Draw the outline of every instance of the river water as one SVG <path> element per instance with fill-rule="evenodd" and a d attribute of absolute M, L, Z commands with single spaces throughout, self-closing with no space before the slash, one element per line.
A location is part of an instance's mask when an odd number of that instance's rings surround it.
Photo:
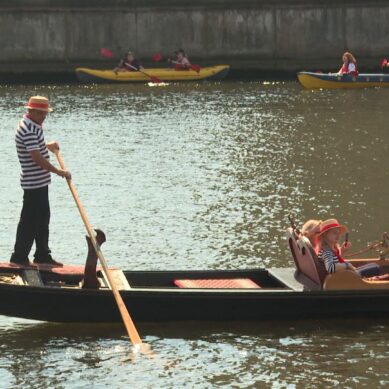
<path fill-rule="evenodd" d="M 164 87 L 125 85 L 82 86 L 78 85 L 0 86 L 0 95 L 2 167 L 0 171 L 0 255 L 7 262 L 13 247 L 22 198 L 19 182 L 19 168 L 14 145 L 14 129 L 23 112 L 23 105 L 31 94 L 48 95 L 55 110 L 45 121 L 46 140 L 59 140 L 66 164 L 73 174 L 73 181 L 93 225 L 104 230 L 107 236 L 103 251 L 110 264 L 129 270 L 207 269 L 293 266 L 284 238 L 288 213 L 294 212 L 300 222 L 312 217 L 325 218 L 336 217 L 349 226 L 353 250 L 379 238 L 388 228 L 389 175 L 387 101 L 389 91 L 382 89 L 346 91 L 305 91 L 296 82 L 224 82 L 195 84 L 174 84 Z M 128 362 L 128 341 L 121 325 L 67 325 L 36 322 L 0 316 L 0 388 L 168 388 L 257 387 L 261 388 L 382 387 L 389 386 L 388 320 L 339 320 L 218 324 L 172 323 L 139 325 L 142 337 L 157 352 L 157 359 L 139 358 Z M 52 216 L 50 241 L 54 257 L 66 263 L 83 264 L 86 253 L 83 225 L 64 180 L 54 176 L 50 191 Z"/>

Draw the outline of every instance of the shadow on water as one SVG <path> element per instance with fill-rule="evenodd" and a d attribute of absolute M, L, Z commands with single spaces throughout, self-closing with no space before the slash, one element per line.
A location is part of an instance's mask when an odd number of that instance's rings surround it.
<path fill-rule="evenodd" d="M 313 332 L 326 334 L 334 331 L 338 334 L 356 334 L 360 332 L 387 330 L 389 326 L 389 319 L 385 318 L 354 319 L 342 318 L 336 319 L 312 320 L 274 321 L 250 322 L 245 321 L 225 322 L 179 322 L 145 323 L 136 324 L 137 328 L 143 339 L 160 339 L 164 338 L 194 340 L 201 338 L 207 338 L 229 336 L 245 336 L 271 337 L 278 338 L 282 336 L 312 334 Z M 9 328 L 0 326 L 0 344 L 11 344 L 15 339 L 20 347 L 21 343 L 27 348 L 41 342 L 43 343 L 58 339 L 79 343 L 83 341 L 110 339 L 125 339 L 127 335 L 122 323 L 99 323 L 95 324 L 85 323 L 63 323 L 29 322 L 15 324 Z"/>

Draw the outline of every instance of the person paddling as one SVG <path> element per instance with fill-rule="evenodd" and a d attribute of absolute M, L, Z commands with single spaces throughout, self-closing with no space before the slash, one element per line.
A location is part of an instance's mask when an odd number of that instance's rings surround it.
<path fill-rule="evenodd" d="M 188 70 L 191 68 L 191 64 L 184 50 L 182 49 L 180 49 L 176 51 L 175 50 L 176 60 L 173 60 L 169 59 L 168 61 L 174 64 L 174 69 L 177 70 Z"/>
<path fill-rule="evenodd" d="M 20 180 L 23 191 L 23 205 L 17 229 L 15 246 L 10 262 L 23 265 L 30 265 L 28 256 L 35 240 L 36 248 L 34 256 L 34 263 L 62 266 L 63 265 L 53 259 L 49 247 L 49 230 L 50 212 L 48 192 L 48 186 L 51 181 L 51 172 L 71 180 L 71 175 L 69 171 L 57 168 L 50 163 L 48 151 L 54 152 L 60 148 L 58 142 L 45 142 L 42 125 L 48 113 L 52 111 L 47 98 L 42 96 L 34 96 L 29 99 L 27 106 L 28 113 L 24 115 L 17 128 L 15 137 L 17 153 L 21 168 L 21 175 Z"/>
<path fill-rule="evenodd" d="M 350 74 L 354 76 L 358 76 L 359 73 L 357 69 L 357 65 L 355 57 L 349 52 L 345 52 L 342 57 L 343 62 L 342 66 L 338 72 L 338 74 L 342 75 L 346 74 Z"/>
<path fill-rule="evenodd" d="M 126 54 L 125 58 L 120 61 L 118 65 L 114 70 L 114 72 L 135 71 L 143 70 L 144 68 L 136 58 L 133 52 L 130 51 Z"/>

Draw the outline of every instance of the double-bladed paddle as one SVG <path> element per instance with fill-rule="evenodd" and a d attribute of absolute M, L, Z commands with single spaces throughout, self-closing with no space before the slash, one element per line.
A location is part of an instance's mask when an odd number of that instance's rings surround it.
<path fill-rule="evenodd" d="M 73 186 L 72 180 L 67 178 L 67 182 L 76 204 L 88 234 L 104 271 L 106 275 L 122 318 L 124 324 L 130 339 L 134 347 L 135 352 L 141 351 L 139 352 L 149 353 L 150 347 L 143 343 L 132 319 L 125 305 L 112 276 L 109 269 L 100 247 L 96 239 L 95 233 L 89 221 L 74 185 Z M 55 150 L 55 154 L 62 169 L 66 170 L 65 164 L 59 150 Z"/>
<path fill-rule="evenodd" d="M 138 69 L 130 64 L 127 65 L 133 69 L 133 70 L 138 71 L 148 77 L 152 82 L 157 84 L 162 83 L 163 83 L 163 81 L 156 77 L 149 74 L 145 72 L 140 69 Z M 109 50 L 105 48 L 101 48 L 100 50 L 100 54 L 105 57 L 108 58 L 114 58 L 114 54 Z"/>

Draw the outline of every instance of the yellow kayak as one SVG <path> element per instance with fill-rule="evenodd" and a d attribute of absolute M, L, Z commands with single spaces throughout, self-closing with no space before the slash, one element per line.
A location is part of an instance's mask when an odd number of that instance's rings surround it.
<path fill-rule="evenodd" d="M 220 79 L 225 77 L 230 69 L 230 65 L 216 65 L 218 66 L 206 67 L 202 67 L 199 72 L 192 70 L 176 70 L 172 68 L 146 68 L 141 71 L 133 71 L 115 72 L 111 70 L 101 70 L 85 68 L 76 68 L 76 73 L 79 80 L 83 82 L 91 82 L 95 83 L 108 82 L 147 82 L 152 81 L 152 76 L 162 81 L 190 81 L 203 80 Z"/>
<path fill-rule="evenodd" d="M 357 77 L 350 74 L 343 75 L 307 72 L 299 72 L 297 76 L 301 85 L 308 89 L 349 89 L 373 87 L 389 87 L 389 74 L 359 74 Z"/>

